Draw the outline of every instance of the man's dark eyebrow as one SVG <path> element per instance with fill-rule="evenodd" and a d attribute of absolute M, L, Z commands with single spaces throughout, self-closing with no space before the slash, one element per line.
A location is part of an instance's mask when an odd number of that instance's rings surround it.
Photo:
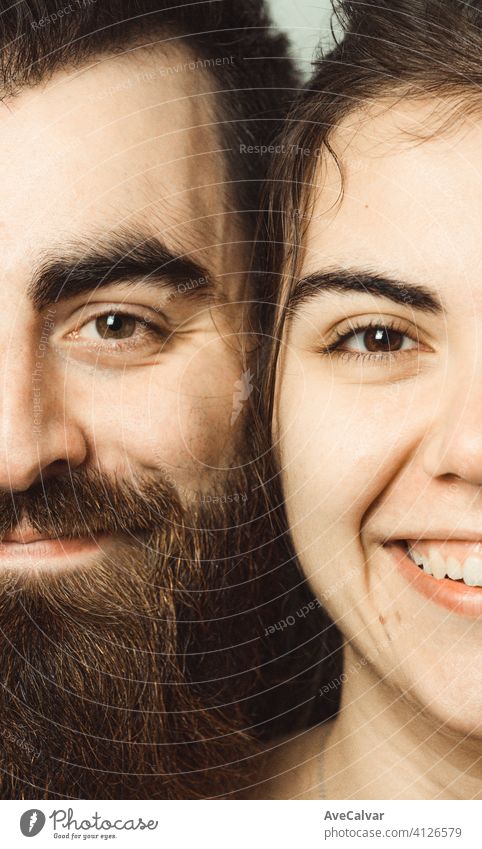
<path fill-rule="evenodd" d="M 189 258 L 175 253 L 157 238 L 141 239 L 121 235 L 110 239 L 105 238 L 97 241 L 94 248 L 83 245 L 72 245 L 67 248 L 64 255 L 45 259 L 35 272 L 28 288 L 28 295 L 34 306 L 39 311 L 62 300 L 100 289 L 106 286 L 119 283 L 138 283 L 141 278 L 145 283 L 178 292 L 186 297 L 190 295 L 203 297 L 212 293 L 214 285 L 206 268 Z"/>
<path fill-rule="evenodd" d="M 443 306 L 436 293 L 423 286 L 397 280 L 385 275 L 358 270 L 335 269 L 330 271 L 313 273 L 299 280 L 296 285 L 290 299 L 289 306 L 291 311 L 297 310 L 308 300 L 325 292 L 335 291 L 343 293 L 366 293 L 391 300 L 397 304 L 407 306 L 420 311 L 439 315 L 443 310 Z"/>

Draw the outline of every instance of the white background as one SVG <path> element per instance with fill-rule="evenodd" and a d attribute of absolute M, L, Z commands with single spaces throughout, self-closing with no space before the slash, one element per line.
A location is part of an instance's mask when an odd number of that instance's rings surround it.
<path fill-rule="evenodd" d="M 268 0 L 274 22 L 289 35 L 292 45 L 292 53 L 302 71 L 308 75 L 310 71 L 310 63 L 315 49 L 321 39 L 329 44 L 330 38 L 330 31 L 329 26 L 331 14 L 331 0 Z"/>

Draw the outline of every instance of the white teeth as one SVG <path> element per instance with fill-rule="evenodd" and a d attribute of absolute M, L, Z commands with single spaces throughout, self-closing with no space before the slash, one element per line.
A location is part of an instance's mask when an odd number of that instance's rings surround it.
<path fill-rule="evenodd" d="M 458 580 L 463 578 L 463 573 L 462 566 L 456 558 L 451 556 L 447 560 L 447 573 L 448 577 L 454 580 Z"/>
<path fill-rule="evenodd" d="M 469 586 L 482 586 L 482 558 L 471 556 L 465 561 L 463 571 L 463 582 Z"/>
<path fill-rule="evenodd" d="M 412 559 L 413 559 L 417 566 L 422 566 L 423 564 L 423 558 L 416 549 L 412 548 L 409 548 L 409 553 Z"/>
<path fill-rule="evenodd" d="M 440 553 L 433 549 L 431 549 L 429 553 L 429 561 L 432 571 L 432 573 L 435 578 L 440 580 L 444 578 L 446 574 L 446 565 L 445 560 Z"/>
<path fill-rule="evenodd" d="M 472 555 L 466 559 L 463 566 L 455 556 L 449 556 L 446 560 L 437 549 L 431 548 L 428 555 L 423 555 L 414 548 L 408 546 L 408 554 L 412 560 L 417 566 L 422 567 L 425 573 L 431 575 L 441 581 L 446 576 L 454 581 L 461 580 L 467 585 L 473 587 L 482 587 L 482 555 Z M 478 544 L 477 549 L 482 548 L 482 545 Z"/>
<path fill-rule="evenodd" d="M 429 561 L 428 560 L 424 560 L 422 564 L 424 572 L 431 575 L 433 574 L 431 566 Z"/>
<path fill-rule="evenodd" d="M 432 571 L 428 558 L 422 556 L 415 548 L 409 547 L 409 555 L 414 562 L 417 566 L 422 567 L 425 572 L 431 575 Z"/>

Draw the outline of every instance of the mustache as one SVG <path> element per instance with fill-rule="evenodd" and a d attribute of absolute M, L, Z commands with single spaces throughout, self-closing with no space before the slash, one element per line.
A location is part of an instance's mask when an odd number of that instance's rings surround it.
<path fill-rule="evenodd" d="M 112 534 L 121 533 L 133 535 L 163 527 L 167 520 L 174 523 L 183 521 L 183 508 L 173 486 L 168 483 L 162 475 L 146 475 L 130 481 L 121 480 L 117 475 L 110 476 L 95 468 L 72 470 L 64 476 L 44 479 L 24 491 L 0 490 L 0 537 L 14 531 L 19 524 L 24 522 L 37 532 L 54 537 L 74 538 L 104 533 Z"/>
<path fill-rule="evenodd" d="M 53 480 L 22 493 L 0 493 L 0 508 L 5 528 L 23 516 L 40 531 L 72 533 L 71 523 L 84 534 L 94 528 L 116 530 L 149 529 L 148 544 L 122 542 L 94 565 L 29 579 L 9 568 L 0 571 L 0 652 L 2 668 L 0 695 L 0 798 L 216 798 L 245 784 L 247 763 L 257 744 L 247 728 L 246 702 L 253 694 L 260 643 L 255 639 L 257 587 L 246 519 L 259 514 L 256 496 L 241 503 L 198 501 L 193 509 L 179 506 L 175 490 L 160 479 L 139 479 L 130 485 L 89 471 Z M 224 486 L 235 492 L 247 491 L 250 482 L 238 474 Z M 240 615 L 243 595 L 249 591 L 245 614 Z M 231 563 L 232 551 L 247 553 Z"/>

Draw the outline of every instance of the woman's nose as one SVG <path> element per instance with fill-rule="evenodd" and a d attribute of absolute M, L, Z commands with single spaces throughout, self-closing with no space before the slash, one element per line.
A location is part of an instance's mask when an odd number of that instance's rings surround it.
<path fill-rule="evenodd" d="M 434 418 L 432 429 L 425 441 L 424 466 L 426 473 L 433 477 L 453 476 L 476 486 L 482 486 L 482 374 L 477 386 L 474 381 L 460 382 L 440 400 L 439 412 Z"/>

